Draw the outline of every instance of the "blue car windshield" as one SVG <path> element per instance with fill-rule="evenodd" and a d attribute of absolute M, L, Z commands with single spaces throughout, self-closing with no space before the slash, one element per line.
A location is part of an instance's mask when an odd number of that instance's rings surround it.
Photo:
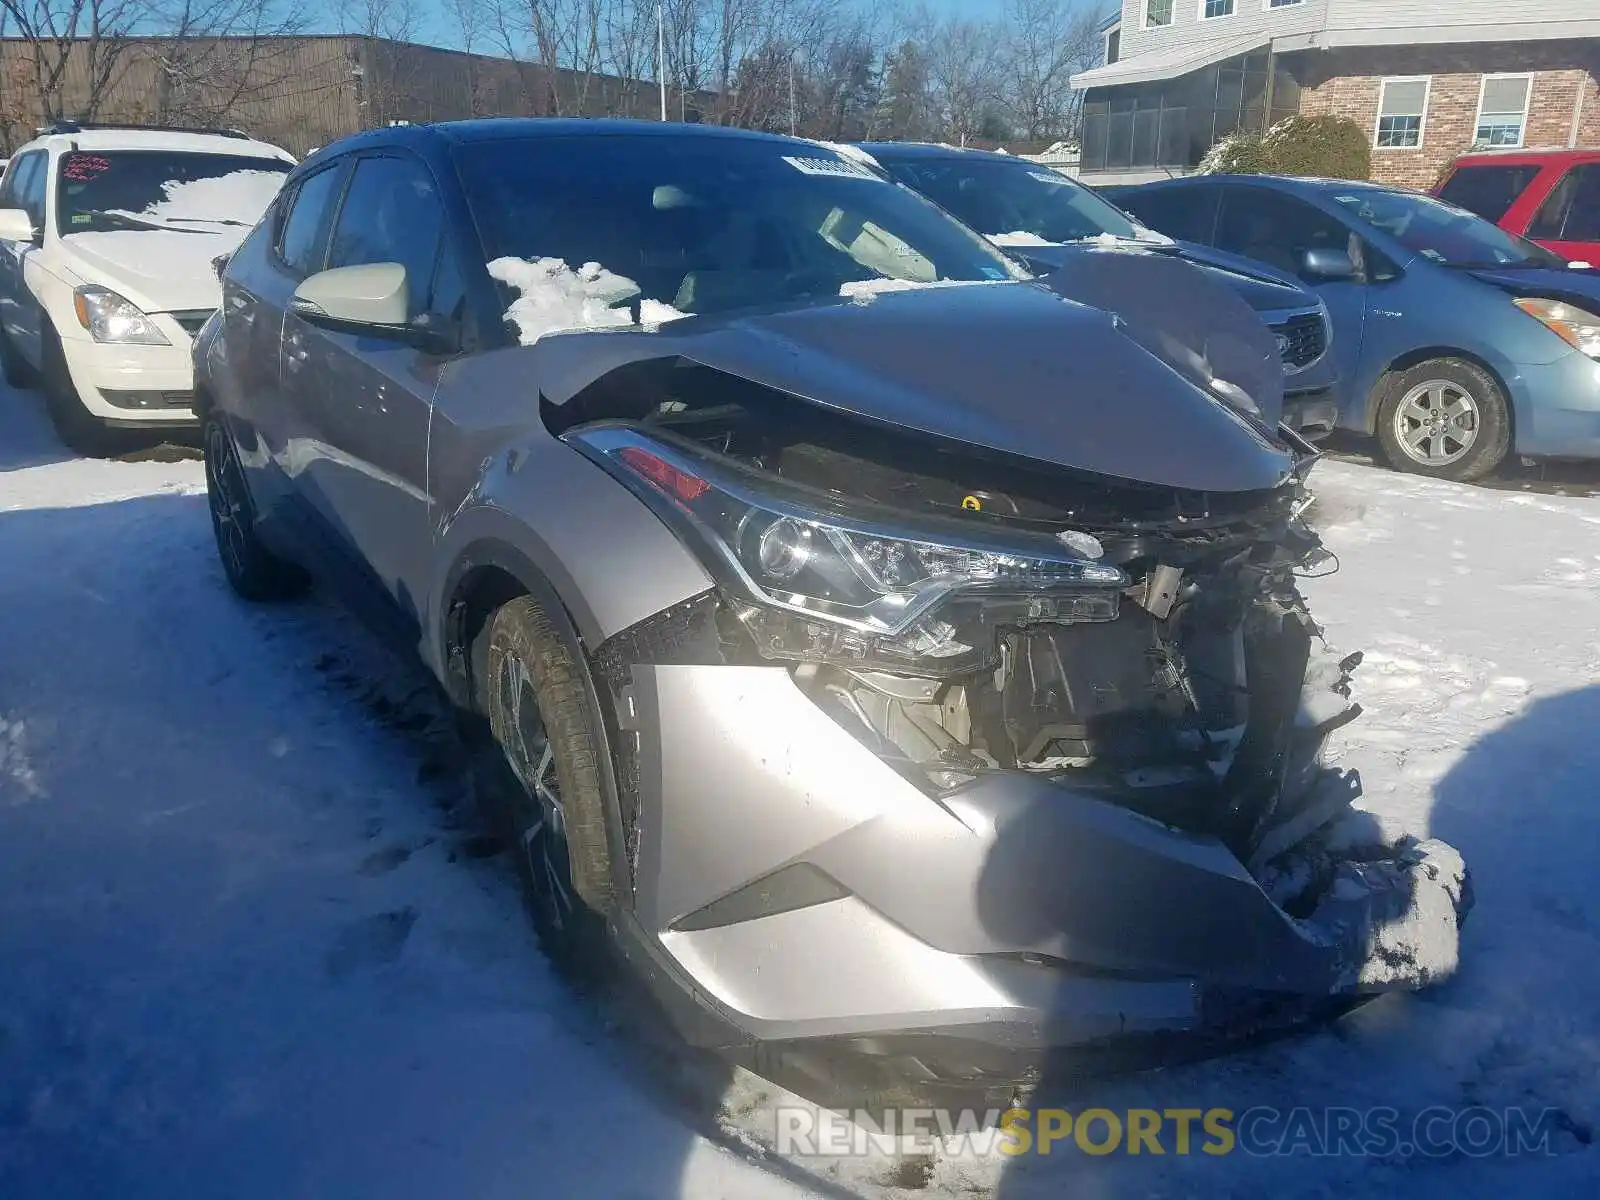
<path fill-rule="evenodd" d="M 1352 188 L 1332 196 L 1348 215 L 1389 235 L 1411 251 L 1444 266 L 1463 268 L 1528 267 L 1566 268 L 1566 261 L 1530 241 L 1506 232 L 1474 214 L 1426 195 L 1369 188 Z"/>
<path fill-rule="evenodd" d="M 498 139 L 467 143 L 454 152 L 460 177 L 489 260 L 525 259 L 558 276 L 592 263 L 614 277 L 620 303 L 631 295 L 689 313 L 724 312 L 855 294 L 853 290 L 1028 278 L 983 240 L 928 202 L 882 178 L 875 170 L 819 144 L 701 135 L 669 136 L 572 135 Z M 504 281 L 503 266 L 490 271 Z"/>
<path fill-rule="evenodd" d="M 1138 229 L 1128 216 L 1101 197 L 1049 168 L 1026 162 L 1010 162 L 975 156 L 968 158 L 881 159 L 884 169 L 908 186 L 929 197 L 966 224 L 989 237 L 1024 233 L 1055 244 L 1106 236 L 1133 239 Z"/>

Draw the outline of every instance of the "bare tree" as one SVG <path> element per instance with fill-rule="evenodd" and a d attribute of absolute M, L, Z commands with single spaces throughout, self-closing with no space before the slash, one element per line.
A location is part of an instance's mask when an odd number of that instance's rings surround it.
<path fill-rule="evenodd" d="M 961 146 L 980 134 L 997 98 L 1001 79 L 999 48 L 1001 31 L 992 24 L 954 18 L 932 23 L 925 35 L 928 76 L 933 103 L 946 136 Z"/>
<path fill-rule="evenodd" d="M 94 117 L 120 77 L 129 45 L 129 35 L 148 10 L 143 0 L 0 0 L 0 8 L 25 47 L 26 73 L 36 116 L 42 120 Z"/>
<path fill-rule="evenodd" d="M 1016 133 L 1031 140 L 1065 137 L 1075 129 L 1079 100 L 1070 85 L 1071 75 L 1094 64 L 1100 41 L 1096 12 L 1073 0 L 1006 0 L 1003 16 L 1005 31 L 999 100 Z"/>
<path fill-rule="evenodd" d="M 129 48 L 129 57 L 141 67 L 140 74 L 151 78 L 146 92 L 149 119 L 170 124 L 221 126 L 244 120 L 264 102 L 299 87 L 291 45 L 280 39 L 304 31 L 303 17 L 277 0 L 157 0 L 142 25 L 152 33 Z"/>
<path fill-rule="evenodd" d="M 414 97 L 405 64 L 405 46 L 415 39 L 421 21 L 420 0 L 343 0 L 340 16 L 342 32 L 361 39 L 361 47 L 350 69 L 362 126 L 367 128 L 384 126 L 394 121 L 410 118 Z"/>

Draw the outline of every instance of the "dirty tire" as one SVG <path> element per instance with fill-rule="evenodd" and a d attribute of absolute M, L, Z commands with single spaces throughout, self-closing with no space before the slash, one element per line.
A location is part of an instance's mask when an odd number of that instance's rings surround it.
<path fill-rule="evenodd" d="M 275 555 L 261 541 L 255 527 L 255 511 L 230 432 L 215 415 L 206 417 L 203 432 L 204 457 L 209 509 L 219 557 L 230 586 L 241 597 L 254 602 L 288 599 L 306 590 L 310 579 L 299 567 Z"/>
<path fill-rule="evenodd" d="M 44 327 L 40 384 L 49 417 L 59 437 L 72 450 L 89 457 L 103 457 L 115 452 L 112 431 L 85 408 L 71 379 L 59 337 L 47 322 Z"/>
<path fill-rule="evenodd" d="M 514 854 L 540 936 L 552 960 L 580 977 L 596 975 L 606 959 L 605 913 L 611 911 L 615 897 L 600 771 L 605 769 L 588 702 L 583 663 L 575 659 L 541 607 L 525 595 L 505 604 L 489 619 L 480 700 L 495 741 L 514 779 L 505 781 L 497 798 L 510 830 Z"/>
<path fill-rule="evenodd" d="M 6 384 L 15 388 L 24 389 L 32 387 L 36 378 L 34 370 L 16 349 L 7 333 L 0 327 L 0 372 Z"/>
<path fill-rule="evenodd" d="M 1467 360 L 1441 357 L 1386 376 L 1379 384 L 1382 394 L 1377 413 L 1376 432 L 1385 457 L 1394 469 L 1429 477 L 1465 482 L 1481 479 L 1498 468 L 1510 451 L 1512 436 L 1509 406 L 1502 387 L 1485 369 Z M 1443 456 L 1433 459 L 1405 441 L 1405 429 L 1421 432 L 1420 415 L 1437 405 L 1430 393 L 1472 413 L 1471 444 L 1457 451 L 1458 443 L 1446 441 Z"/>

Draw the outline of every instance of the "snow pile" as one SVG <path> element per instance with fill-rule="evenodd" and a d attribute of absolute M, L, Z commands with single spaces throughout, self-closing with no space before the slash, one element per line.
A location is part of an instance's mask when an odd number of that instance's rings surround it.
<path fill-rule="evenodd" d="M 694 315 L 691 313 L 682 311 L 667 303 L 645 297 L 639 301 L 639 324 L 648 329 L 654 329 L 665 323 Z"/>
<path fill-rule="evenodd" d="M 196 222 L 253 226 L 276 197 L 286 176 L 285 172 L 266 170 L 239 170 L 221 176 L 185 181 L 169 181 L 163 184 L 164 199 L 149 205 L 139 212 L 123 212 L 119 214 L 141 219 L 185 224 Z"/>
<path fill-rule="evenodd" d="M 987 235 L 987 240 L 998 246 L 1007 247 L 1047 246 L 1056 244 L 1034 233 L 1019 230 L 1006 233 Z"/>
<path fill-rule="evenodd" d="M 871 154 L 865 150 L 852 144 L 827 141 L 819 141 L 815 143 L 831 150 L 843 158 L 874 168 L 880 168 L 878 160 Z"/>
<path fill-rule="evenodd" d="M 631 310 L 612 306 L 639 294 L 638 284 L 591 261 L 574 270 L 561 258 L 547 257 L 531 260 L 505 256 L 487 264 L 491 277 L 516 289 L 520 294 L 503 316 L 516 326 L 521 344 L 530 346 L 548 334 L 567 330 L 623 327 L 635 324 Z"/>

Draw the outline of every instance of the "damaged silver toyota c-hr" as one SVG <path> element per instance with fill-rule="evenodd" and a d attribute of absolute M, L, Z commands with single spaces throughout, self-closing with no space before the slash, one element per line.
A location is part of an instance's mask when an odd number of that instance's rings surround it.
<path fill-rule="evenodd" d="M 1352 805 L 1360 783 L 1320 761 L 1327 736 L 1354 718 L 1350 658 L 1328 651 L 1296 583 L 1330 563 L 1303 517 L 1311 450 L 1275 424 L 1283 383 L 1273 338 L 1241 301 L 1180 261 L 1110 250 L 1059 276 L 1034 281 L 936 208 L 825 146 L 763 135 L 627 123 L 495 121 L 373 131 L 313 155 L 226 268 L 224 306 L 195 347 L 212 513 L 227 577 L 244 596 L 274 597 L 320 575 L 418 650 L 460 707 L 483 718 L 516 778 L 510 806 L 543 933 L 558 954 L 610 937 L 699 1041 L 730 1053 L 877 1054 L 927 1081 L 1021 1079 L 1044 1053 L 1164 1033 L 1227 1037 L 1451 974 L 1469 890 L 1461 857 L 1438 841 L 1386 843 Z"/>

